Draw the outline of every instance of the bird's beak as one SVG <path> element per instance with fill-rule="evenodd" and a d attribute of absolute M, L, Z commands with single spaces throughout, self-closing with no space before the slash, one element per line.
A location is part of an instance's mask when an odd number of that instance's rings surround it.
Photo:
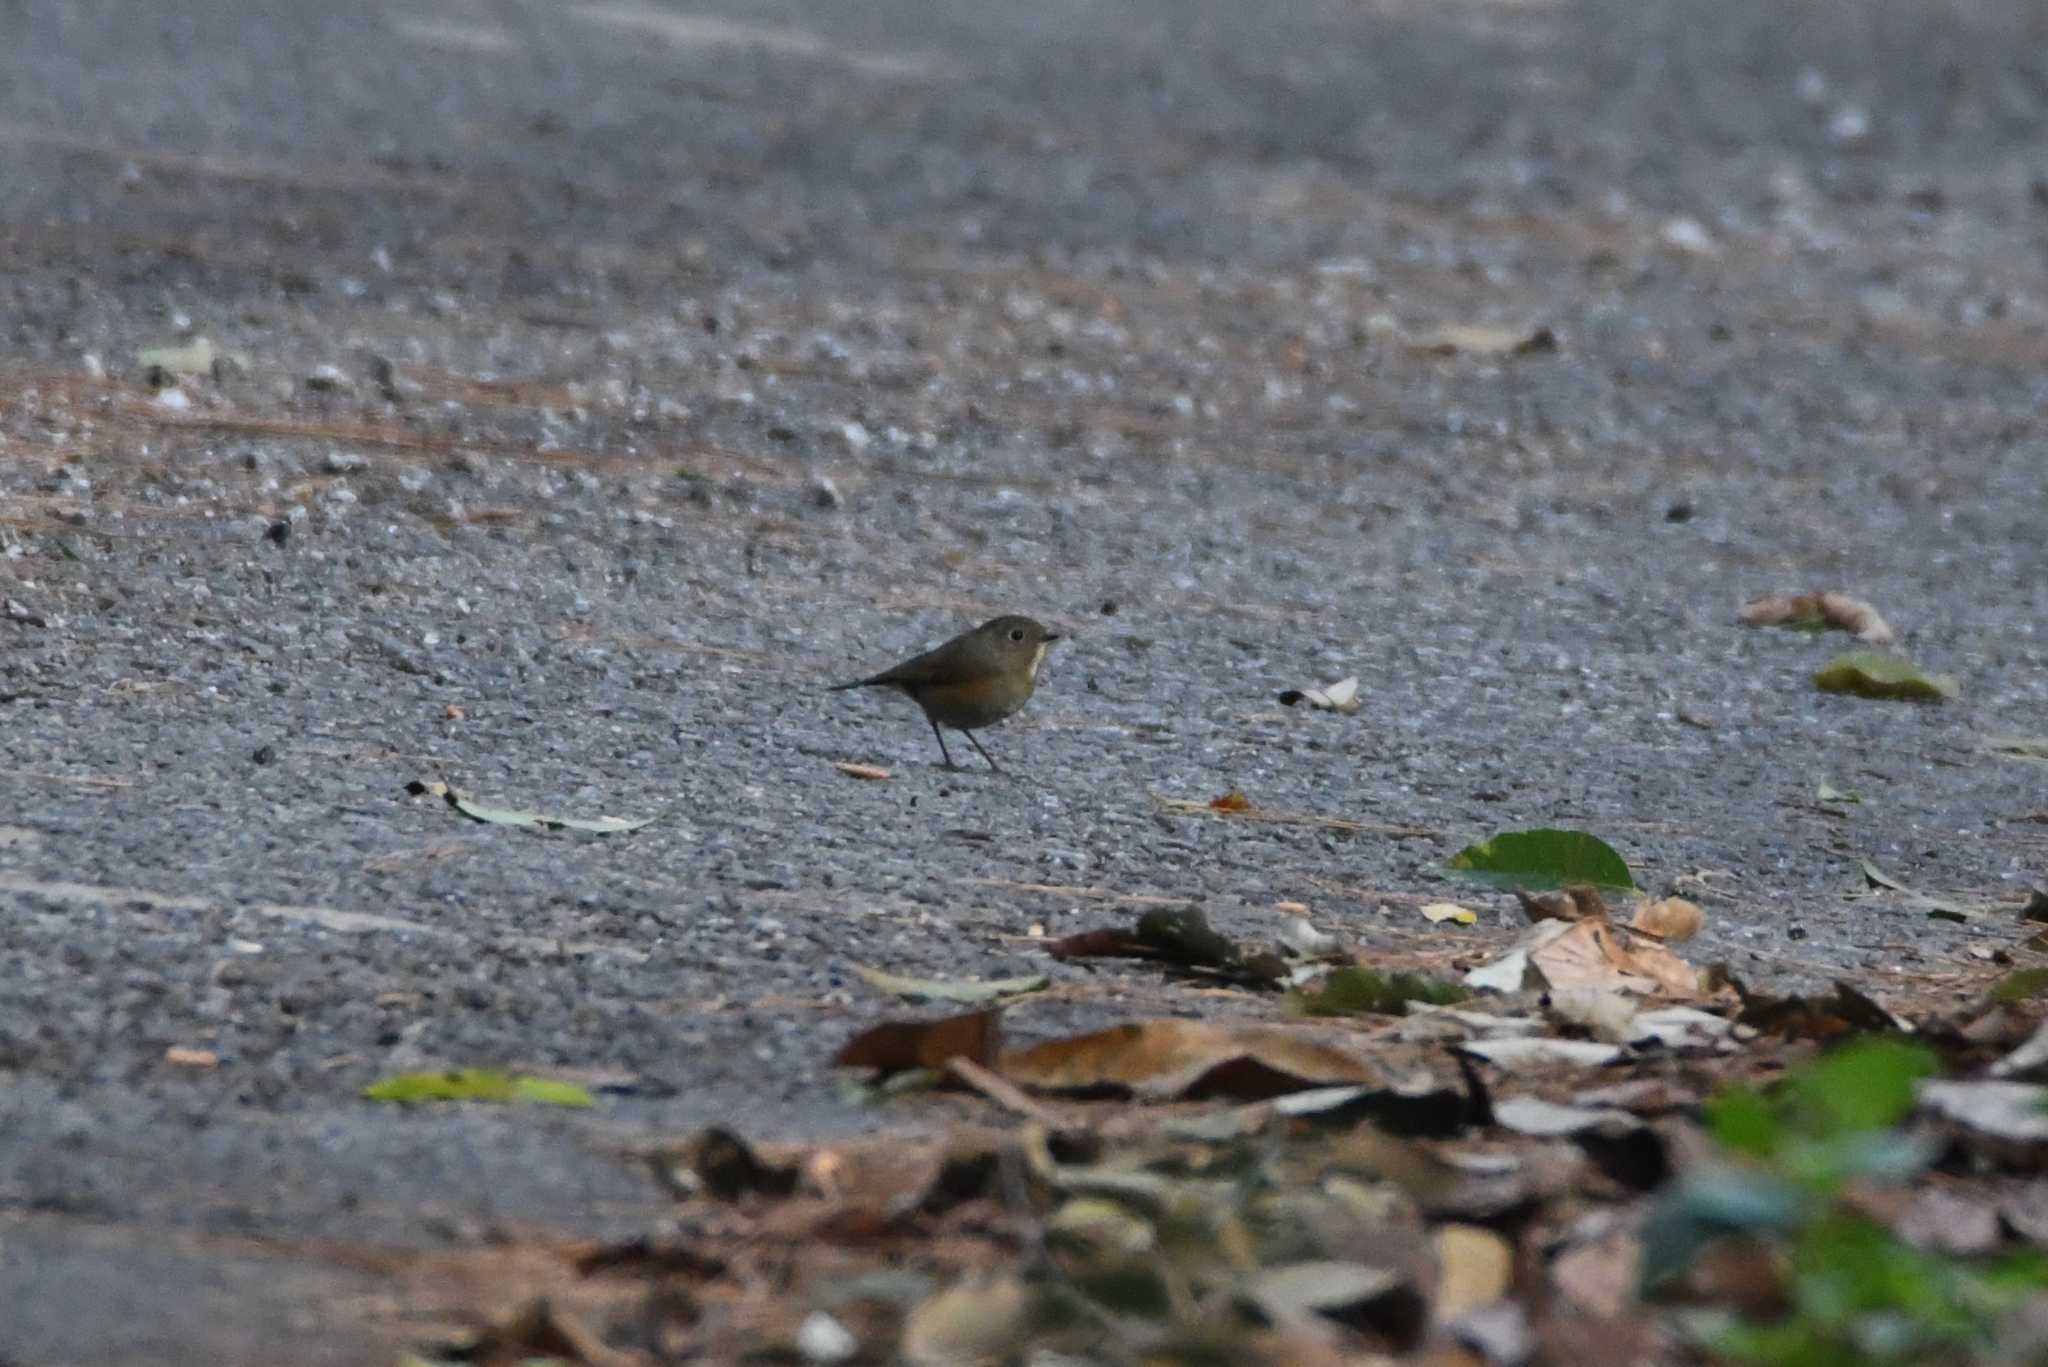
<path fill-rule="evenodd" d="M 1061 635 L 1057 633 L 1047 633 L 1042 639 L 1048 644 L 1062 639 Z"/>

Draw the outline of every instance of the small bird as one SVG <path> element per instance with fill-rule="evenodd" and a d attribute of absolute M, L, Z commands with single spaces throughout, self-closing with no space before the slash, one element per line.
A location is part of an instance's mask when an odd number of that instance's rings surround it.
<path fill-rule="evenodd" d="M 895 687 L 919 704 L 932 727 L 948 769 L 957 769 L 945 744 L 941 725 L 962 731 L 995 772 L 1003 772 L 972 732 L 997 723 L 1019 711 L 1033 695 L 1039 670 L 1051 644 L 1061 638 L 1028 616 L 1006 615 L 991 620 L 927 652 L 870 677 L 831 686 L 834 691 L 865 687 Z"/>

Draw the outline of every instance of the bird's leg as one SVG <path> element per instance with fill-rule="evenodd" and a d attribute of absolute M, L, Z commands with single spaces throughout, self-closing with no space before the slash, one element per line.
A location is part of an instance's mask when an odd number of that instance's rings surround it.
<path fill-rule="evenodd" d="M 993 771 L 1000 774 L 1005 772 L 995 762 L 971 731 L 962 731 L 974 747 L 988 763 Z"/>
<path fill-rule="evenodd" d="M 944 767 L 949 770 L 957 770 L 958 766 L 951 760 L 949 752 L 945 744 L 942 732 L 937 722 L 928 716 L 928 721 L 931 725 L 944 757 Z"/>

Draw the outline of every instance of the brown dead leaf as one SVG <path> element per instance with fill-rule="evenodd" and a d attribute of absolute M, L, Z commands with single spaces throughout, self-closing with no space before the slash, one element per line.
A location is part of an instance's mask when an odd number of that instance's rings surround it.
<path fill-rule="evenodd" d="M 1991 1193 L 1966 1194 L 1954 1185 L 1935 1185 L 1917 1190 L 1895 1229 L 1902 1240 L 1923 1250 L 1961 1258 L 1979 1258 L 1997 1250 L 2003 1239 L 1998 1206 Z"/>
<path fill-rule="evenodd" d="M 1687 1000 L 1700 996 L 1700 973 L 1663 946 L 1653 942 L 1624 943 L 1622 934 L 1604 920 L 1582 920 L 1529 950 L 1529 960 L 1554 990 L 1594 989 L 1664 995 Z"/>
<path fill-rule="evenodd" d="M 196 1068 L 213 1068 L 218 1066 L 220 1061 L 218 1054 L 212 1050 L 173 1045 L 166 1048 L 164 1058 L 166 1063 L 174 1066 Z"/>
<path fill-rule="evenodd" d="M 1506 1296 L 1513 1276 L 1514 1251 L 1504 1238 L 1490 1230 L 1471 1225 L 1446 1223 L 1435 1230 L 1434 1241 L 1439 1273 L 1431 1316 L 1441 1325 L 1479 1308 Z"/>
<path fill-rule="evenodd" d="M 998 1071 L 1017 1083 L 1046 1090 L 1077 1092 L 1115 1091 L 1155 1100 L 1223 1096 L 1244 1100 L 1258 1100 L 1323 1086 L 1349 1084 L 1378 1085 L 1379 1073 L 1359 1057 L 1318 1040 L 1305 1032 L 1276 1026 L 1230 1025 L 1178 1020 L 1151 1020 L 1043 1043 L 1005 1055 Z"/>
<path fill-rule="evenodd" d="M 1199 977 L 1253 987 L 1278 988 L 1290 969 L 1279 953 L 1249 950 L 1213 929 L 1198 907 L 1154 907 L 1143 912 L 1130 930 L 1102 930 L 1080 933 L 1049 944 L 1046 949 L 1056 958 L 1128 957 L 1152 960 Z"/>
<path fill-rule="evenodd" d="M 1001 1361 L 1025 1336 L 1040 1312 L 1038 1295 L 1016 1276 L 1000 1276 L 988 1279 L 969 1279 L 939 1292 L 919 1305 L 905 1322 L 901 1346 L 904 1359 L 916 1367 L 970 1367 Z"/>
<path fill-rule="evenodd" d="M 1242 812 L 1250 810 L 1253 805 L 1248 797 L 1242 790 L 1233 789 L 1228 792 L 1209 801 L 1209 808 L 1221 812 Z"/>
<path fill-rule="evenodd" d="M 781 1198 L 795 1192 L 800 1174 L 796 1166 L 773 1163 L 763 1158 L 743 1137 L 725 1127 L 713 1126 L 698 1133 L 679 1148 L 653 1154 L 657 1176 L 682 1196 L 708 1195 L 719 1200 L 735 1200 L 751 1193 Z"/>
<path fill-rule="evenodd" d="M 1868 602 L 1840 592 L 1821 591 L 1798 594 L 1765 595 L 1745 604 L 1738 614 L 1742 624 L 1757 626 L 1783 626 L 1818 630 L 1828 628 L 1851 632 L 1865 642 L 1880 645 L 1892 644 L 1896 640 L 1894 631 Z"/>
<path fill-rule="evenodd" d="M 489 1367 L 515 1367 L 539 1358 L 573 1364 L 577 1367 L 634 1367 L 646 1360 L 638 1355 L 612 1349 L 576 1315 L 545 1300 L 533 1302 L 509 1318 L 484 1330 L 464 1355 L 465 1361 Z"/>
<path fill-rule="evenodd" d="M 1707 1245 L 1680 1276 L 1659 1284 L 1657 1300 L 1727 1309 L 1757 1320 L 1776 1320 L 1787 1311 L 1793 1278 L 1787 1253 L 1758 1238 L 1732 1234 Z"/>
<path fill-rule="evenodd" d="M 1619 1318 L 1632 1303 L 1638 1277 L 1641 1253 L 1640 1240 L 1626 1229 L 1615 1229 L 1598 1239 L 1568 1249 L 1554 1260 L 1550 1267 L 1551 1280 L 1563 1298 L 1583 1313 L 1605 1319 Z"/>
<path fill-rule="evenodd" d="M 1681 943 L 1695 937 L 1703 927 L 1703 913 L 1696 904 L 1684 898 L 1670 897 L 1642 906 L 1630 922 L 1633 928 L 1658 937 L 1668 943 Z"/>
<path fill-rule="evenodd" d="M 1890 1033 L 1900 1028 L 1900 1022 L 1883 1007 L 1847 983 L 1837 983 L 1831 995 L 1780 997 L 1751 992 L 1721 964 L 1709 969 L 1707 977 L 1732 989 L 1742 1003 L 1736 1023 L 1788 1040 L 1809 1039 L 1825 1042 L 1852 1033 Z"/>
<path fill-rule="evenodd" d="M 1514 891 L 1528 922 L 1534 923 L 1546 920 L 1571 921 L 1610 919 L 1610 913 L 1598 889 L 1590 885 L 1574 884 L 1561 889 L 1532 895 L 1519 889 Z"/>
<path fill-rule="evenodd" d="M 992 1010 L 981 1010 L 929 1021 L 913 1022 L 886 1022 L 861 1033 L 845 1045 L 834 1060 L 837 1066 L 870 1068 L 886 1073 L 922 1068 L 942 1071 L 953 1058 L 963 1057 L 986 1066 L 992 1064 L 1001 1054 L 1000 1014 Z"/>
<path fill-rule="evenodd" d="M 857 779 L 871 781 L 886 781 L 893 777 L 892 771 L 883 767 L 851 762 L 838 761 L 832 766 L 842 774 Z"/>
<path fill-rule="evenodd" d="M 1152 956 L 1151 950 L 1130 931 L 1118 929 L 1098 929 L 1067 936 L 1047 943 L 1045 949 L 1054 958 L 1060 960 L 1088 958 L 1148 958 Z"/>

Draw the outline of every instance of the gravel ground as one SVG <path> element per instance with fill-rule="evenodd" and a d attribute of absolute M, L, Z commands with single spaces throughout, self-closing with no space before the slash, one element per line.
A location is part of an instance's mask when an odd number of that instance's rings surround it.
<path fill-rule="evenodd" d="M 0 64 L 0 346 L 0 1304 L 0 1361 L 171 1362 L 360 1361 L 397 1335 L 353 1249 L 645 1226 L 662 1197 L 624 1150 L 718 1119 L 777 1136 L 916 1122 L 844 1104 L 823 1064 L 852 1029 L 885 1013 L 848 965 L 951 975 L 1052 971 L 1056 991 L 1014 1013 L 1021 1033 L 1161 1011 L 1266 1010 L 1127 973 L 1051 966 L 1032 938 L 1106 923 L 1148 897 L 1197 899 L 1222 929 L 1271 934 L 1282 899 L 1368 947 L 1455 947 L 1414 915 L 1451 851 L 1498 829 L 1554 823 L 1599 831 L 1657 888 L 1684 883 L 1708 910 L 1707 957 L 1769 982 L 1926 983 L 2013 939 L 2009 910 L 2048 863 L 2044 769 L 1984 754 L 1987 736 L 2047 734 L 2048 183 L 2036 178 L 2048 87 L 2048 16 L 2016 3 L 1351 3 L 986 7 L 570 4 L 25 3 L 7 6 Z M 1031 709 L 984 739 L 1013 776 L 940 771 L 928 730 L 902 699 L 821 691 L 1006 610 L 1067 632 Z M 1869 597 L 1963 696 L 1938 708 L 1832 699 L 1808 682 L 1833 643 L 1734 625 L 1751 594 L 1831 586 Z M 541 1068 L 605 1083 L 596 1111 L 374 1108 L 359 1089 L 388 1072 L 449 1063 Z M 509 805 L 655 819 L 607 838 L 477 826 L 405 785 L 438 778 Z M 1860 857 L 1913 885 L 1994 908 L 1965 926 L 1865 893 Z M 1435 327 L 1548 328 L 1549 348 L 1444 356 L 1415 344 Z M 1162 811 L 1238 786 L 1263 808 L 1363 824 L 1241 823 Z M 1357 673 L 1367 706 L 1352 718 L 1280 709 L 1275 692 Z M 153 376 L 139 351 L 206 338 L 221 358 L 203 377 Z M 1476 956 L 1512 933 L 1498 914 L 1467 938 Z M 887 766 L 886 783 L 845 778 L 835 760 Z"/>

